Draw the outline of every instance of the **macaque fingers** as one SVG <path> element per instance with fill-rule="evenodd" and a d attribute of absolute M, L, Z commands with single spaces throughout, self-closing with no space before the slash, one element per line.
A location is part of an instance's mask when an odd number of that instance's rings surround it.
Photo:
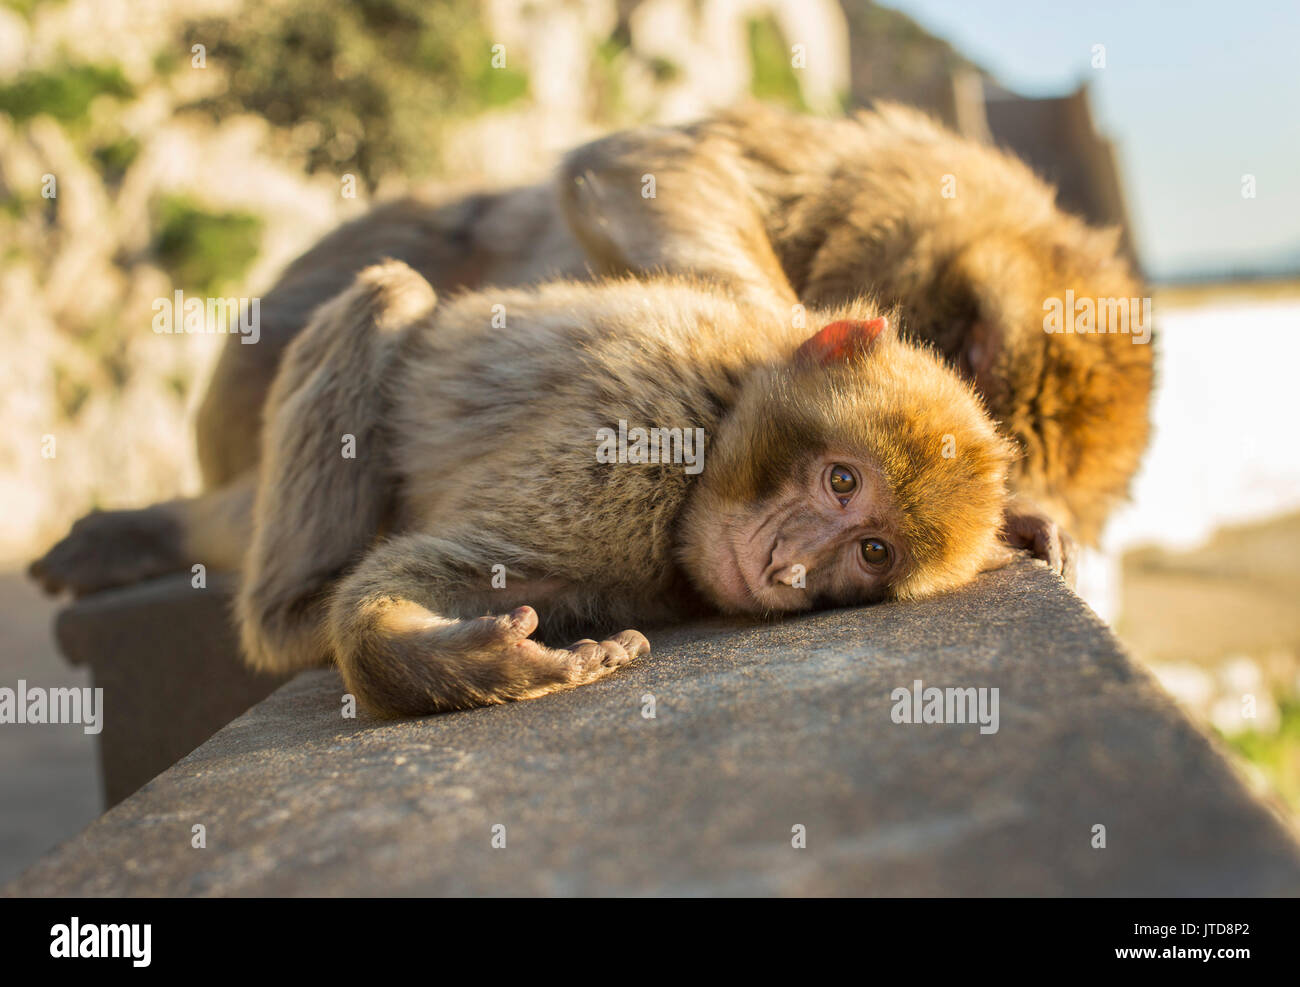
<path fill-rule="evenodd" d="M 1061 575 L 1068 585 L 1075 587 L 1077 578 L 1078 545 L 1065 529 L 1047 515 L 1031 509 L 1010 508 L 1004 519 L 1003 537 L 1007 544 L 1026 551 L 1034 558 L 1044 562 L 1053 571 Z"/>
<path fill-rule="evenodd" d="M 585 639 L 574 643 L 567 650 L 573 657 L 571 661 L 573 672 L 583 684 L 602 677 L 636 658 L 649 653 L 650 649 L 648 641 L 639 631 L 625 630 L 609 639 L 599 642 L 589 639 Z"/>
<path fill-rule="evenodd" d="M 194 498 L 172 500 L 141 509 L 92 512 L 74 523 L 68 534 L 29 567 L 29 575 L 52 595 L 68 589 L 76 597 L 173 573 L 190 572 L 197 563 L 212 571 L 238 571 L 251 534 L 251 510 L 254 476 L 248 475 Z"/>

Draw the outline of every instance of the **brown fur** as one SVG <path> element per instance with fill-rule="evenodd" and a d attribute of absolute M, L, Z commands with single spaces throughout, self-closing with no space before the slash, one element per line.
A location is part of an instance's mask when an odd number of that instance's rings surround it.
<path fill-rule="evenodd" d="M 695 522 L 756 495 L 755 459 L 795 465 L 822 444 L 852 449 L 879 460 L 897 488 L 909 560 L 888 595 L 918 596 L 965 582 L 995 556 L 1009 454 L 970 389 L 928 353 L 890 338 L 844 367 L 809 368 L 792 361 L 805 336 L 779 309 L 744 305 L 685 279 L 572 284 L 464 295 L 426 314 L 433 295 L 414 271 L 394 263 L 365 271 L 354 288 L 322 310 L 289 350 L 272 394 L 253 542 L 238 603 L 244 644 L 253 666 L 282 672 L 335 658 L 348 686 L 368 707 L 389 715 L 416 714 L 530 697 L 589 681 L 645 649 L 634 631 L 565 650 L 528 640 L 533 615 L 514 608 L 535 603 L 547 638 L 593 628 L 602 636 L 630 623 L 661 621 L 699 611 L 708 595 L 694 566 Z M 691 477 L 681 465 L 598 464 L 596 431 L 622 420 L 650 427 L 702 427 L 708 437 L 704 473 Z M 869 304 L 859 302 L 816 316 L 818 322 L 875 315 Z M 358 436 L 358 460 L 339 458 L 339 435 L 346 430 Z M 506 589 L 491 590 L 491 566 L 506 566 Z M 956 435 L 955 458 L 939 454 L 944 434 Z M 507 328 L 489 329 L 497 304 L 505 306 Z M 386 524 L 391 536 L 369 548 Z"/>
<path fill-rule="evenodd" d="M 585 265 L 581 251 L 565 227 L 550 189 L 540 187 L 474 195 L 448 201 L 408 198 L 385 204 L 332 232 L 291 265 L 261 301 L 260 341 L 250 346 L 234 335 L 227 340 L 199 413 L 197 428 L 198 450 L 205 486 L 214 490 L 256 469 L 260 448 L 260 415 L 286 347 L 307 324 L 314 310 L 345 289 L 363 269 L 388 257 L 407 263 L 441 293 L 485 283 L 527 283 L 566 273 L 580 273 Z"/>
<path fill-rule="evenodd" d="M 1148 439 L 1153 347 L 1112 333 L 1049 335 L 1043 331 L 1043 299 L 1071 290 L 1086 297 L 1136 297 L 1143 290 L 1117 252 L 1115 233 L 1095 230 L 1055 207 L 1052 189 L 1009 154 L 955 136 L 915 111 L 891 105 L 844 120 L 824 120 L 752 105 L 682 128 L 646 128 L 608 137 L 570 153 L 556 183 L 438 203 L 412 200 L 388 204 L 333 234 L 293 265 L 263 302 L 263 343 L 248 347 L 231 340 L 210 389 L 199 423 L 199 448 L 209 486 L 220 486 L 256 465 L 256 432 L 232 425 L 233 409 L 260 408 L 284 347 L 317 307 L 366 265 L 388 256 L 410 263 L 441 293 L 482 284 L 519 285 L 552 276 L 663 270 L 711 277 L 742 297 L 826 306 L 868 293 L 900 309 L 904 331 L 932 343 L 976 383 L 994 416 L 1023 452 L 1011 482 L 1021 497 L 1041 505 L 1082 539 L 1093 543 L 1113 508 L 1122 501 Z M 954 199 L 939 194 L 945 174 L 957 180 Z M 656 179 L 655 198 L 641 196 L 646 174 Z"/>
<path fill-rule="evenodd" d="M 683 128 L 647 129 L 609 137 L 571 153 L 557 183 L 436 202 L 413 199 L 384 206 L 333 233 L 291 267 L 262 302 L 261 342 L 252 346 L 230 339 L 201 410 L 197 445 L 208 491 L 200 498 L 86 517 L 31 570 L 47 589 L 88 592 L 204 563 L 235 569 L 251 536 L 251 502 L 267 395 L 288 345 L 321 306 L 367 266 L 389 256 L 406 262 L 442 293 L 483 284 L 522 284 L 557 275 L 657 270 L 696 273 L 753 305 L 836 304 L 870 291 L 899 309 L 904 330 L 931 343 L 976 384 L 997 421 L 1024 453 L 1013 469 L 1014 509 L 1007 522 L 1008 537 L 1066 570 L 1053 517 L 1090 541 L 1124 492 L 1146 444 L 1152 349 L 1117 335 L 1047 335 L 1042 328 L 1042 299 L 1071 287 L 1080 296 L 1130 296 L 1139 292 L 1108 234 L 1089 229 L 1053 206 L 1051 190 L 1014 159 L 946 132 L 915 112 L 889 107 L 840 122 L 798 117 L 754 106 Z M 293 560 L 310 584 L 340 562 L 312 558 Z M 957 198 L 942 198 L 939 183 L 947 173 L 957 177 Z M 656 176 L 656 197 L 642 198 L 643 174 Z M 902 490 L 905 464 L 892 477 Z M 480 397 L 460 396 L 470 410 Z"/>
<path fill-rule="evenodd" d="M 876 343 L 870 351 L 834 368 L 797 363 L 777 365 L 746 386 L 711 455 L 714 473 L 695 496 L 692 511 L 714 513 L 764 498 L 806 458 L 809 448 L 863 448 L 879 463 L 893 495 L 910 557 L 907 575 L 889 587 L 888 598 L 924 597 L 968 582 L 996 553 L 998 522 L 1012 453 L 973 399 L 970 387 L 952 373 L 935 373 L 935 355 L 891 336 Z M 862 317 L 862 302 L 818 314 L 816 323 Z M 950 444 L 952 456 L 944 457 L 945 444 Z"/>
<path fill-rule="evenodd" d="M 751 105 L 679 130 L 645 130 L 616 135 L 575 151 L 565 163 L 563 195 L 568 217 L 601 270 L 693 270 L 728 284 L 749 285 L 769 276 L 772 250 L 789 282 L 777 288 L 817 307 L 847 301 L 867 291 L 900 308 L 905 331 L 934 345 L 977 383 L 996 419 L 1023 451 L 1012 481 L 1018 492 L 1046 507 L 1085 541 L 1094 542 L 1105 519 L 1125 495 L 1148 439 L 1153 348 L 1116 334 L 1047 334 L 1043 329 L 1044 300 L 1072 288 L 1078 297 L 1137 297 L 1141 287 L 1118 255 L 1116 234 L 1092 229 L 1055 207 L 1053 190 L 1007 153 L 954 136 L 917 112 L 893 105 L 834 122 Z M 659 179 L 656 199 L 641 197 L 639 175 L 649 172 Z M 761 217 L 767 242 L 754 247 L 752 217 Z M 955 198 L 940 195 L 945 175 L 955 177 Z"/>

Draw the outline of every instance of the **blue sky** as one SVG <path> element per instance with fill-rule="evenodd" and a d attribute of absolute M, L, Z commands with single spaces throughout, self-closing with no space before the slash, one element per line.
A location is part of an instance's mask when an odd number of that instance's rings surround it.
<path fill-rule="evenodd" d="M 1051 95 L 1070 90 L 1080 80 L 1089 80 L 1098 127 L 1117 144 L 1129 207 L 1145 265 L 1156 276 L 1210 267 L 1270 265 L 1287 256 L 1300 268 L 1300 0 L 1167 0 L 883 0 L 882 5 L 903 11 L 985 67 L 1010 88 L 1027 95 Z M 1106 46 L 1106 68 L 1091 68 L 1092 45 Z M 1242 198 L 1242 175 L 1255 175 L 1257 198 Z"/>

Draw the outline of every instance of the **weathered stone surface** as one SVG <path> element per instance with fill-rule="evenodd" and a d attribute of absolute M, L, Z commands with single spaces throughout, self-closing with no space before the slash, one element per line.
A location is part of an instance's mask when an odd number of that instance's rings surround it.
<path fill-rule="evenodd" d="M 331 670 L 306 674 L 285 686 L 5 888 L 7 894 L 119 895 L 480 894 L 984 894 L 1243 895 L 1300 893 L 1300 849 L 1282 824 L 1244 789 L 1212 744 L 1190 725 L 1088 610 L 1041 567 L 1025 563 L 940 600 L 824 614 L 767 626 L 716 623 L 651 635 L 657 653 L 594 685 L 537 701 L 399 723 L 341 718 L 341 682 Z M 909 725 L 892 722 L 890 692 L 919 678 L 928 685 L 1000 688 L 1000 731 L 985 736 L 973 725 Z M 206 826 L 207 850 L 190 847 L 193 825 Z M 807 849 L 790 846 L 795 824 L 806 826 Z M 506 826 L 507 848 L 491 848 L 495 824 Z M 641 716 L 645 695 L 655 696 L 656 719 Z M 1106 849 L 1091 846 L 1097 824 L 1106 826 Z"/>
<path fill-rule="evenodd" d="M 212 736 L 215 732 L 284 683 L 287 678 L 252 673 L 240 661 L 236 634 L 229 617 L 234 580 L 213 573 L 205 589 L 193 589 L 188 573 L 88 596 L 58 613 L 55 630 L 61 650 L 72 664 L 90 667 L 94 686 L 104 689 L 105 717 L 98 744 L 105 804 L 113 806 Z"/>

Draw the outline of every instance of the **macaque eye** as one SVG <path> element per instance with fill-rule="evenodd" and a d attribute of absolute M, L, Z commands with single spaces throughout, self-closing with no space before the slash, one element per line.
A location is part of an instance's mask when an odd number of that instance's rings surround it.
<path fill-rule="evenodd" d="M 848 468 L 837 464 L 832 467 L 829 476 L 829 483 L 832 491 L 839 495 L 846 495 L 853 492 L 857 485 L 856 477 Z"/>
<path fill-rule="evenodd" d="M 864 561 L 870 566 L 878 568 L 887 564 L 890 559 L 890 551 L 888 546 L 880 540 L 869 538 L 862 541 L 861 550 Z"/>

